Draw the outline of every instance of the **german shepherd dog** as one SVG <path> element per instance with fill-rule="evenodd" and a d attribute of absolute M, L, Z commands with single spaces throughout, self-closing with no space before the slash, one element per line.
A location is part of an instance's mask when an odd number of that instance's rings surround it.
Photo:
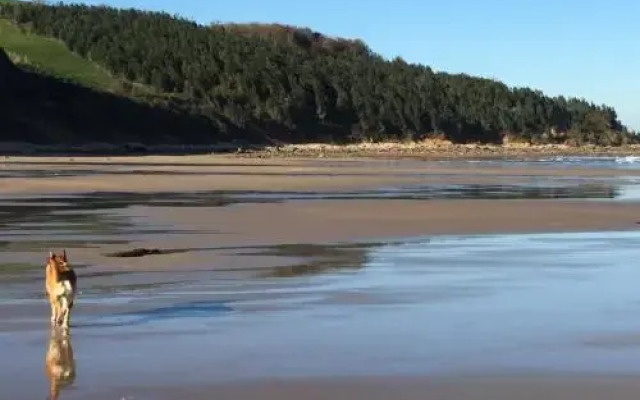
<path fill-rule="evenodd" d="M 49 382 L 49 400 L 57 400 L 59 396 L 60 390 L 72 385 L 76 377 L 76 368 L 71 340 L 71 336 L 52 329 L 45 358 L 45 370 L 46 376 Z"/>
<path fill-rule="evenodd" d="M 51 323 L 52 327 L 61 326 L 68 329 L 69 325 L 70 314 L 73 307 L 77 288 L 76 284 L 77 280 L 76 274 L 69 264 L 67 257 L 66 250 L 63 250 L 63 255 L 58 255 L 50 251 L 46 266 L 46 276 L 45 289 L 47 297 L 51 307 Z"/>

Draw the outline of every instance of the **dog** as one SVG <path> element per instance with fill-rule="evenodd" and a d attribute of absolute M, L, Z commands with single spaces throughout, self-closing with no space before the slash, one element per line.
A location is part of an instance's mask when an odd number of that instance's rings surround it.
<path fill-rule="evenodd" d="M 73 385 L 76 377 L 76 367 L 70 335 L 56 331 L 52 328 L 45 358 L 45 370 L 46 376 L 49 382 L 49 400 L 57 400 L 59 396 L 60 390 Z"/>
<path fill-rule="evenodd" d="M 50 251 L 46 264 L 46 278 L 45 287 L 46 295 L 51 307 L 51 323 L 52 327 L 61 326 L 68 330 L 71 311 L 73 307 L 76 296 L 77 288 L 77 278 L 75 272 L 68 262 L 66 250 L 64 250 L 61 256 Z"/>

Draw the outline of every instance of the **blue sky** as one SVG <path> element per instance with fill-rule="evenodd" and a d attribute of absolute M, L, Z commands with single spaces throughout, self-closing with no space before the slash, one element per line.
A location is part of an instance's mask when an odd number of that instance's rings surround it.
<path fill-rule="evenodd" d="M 598 104 L 604 103 L 614 106 L 623 122 L 632 129 L 640 130 L 640 52 L 636 49 L 640 42 L 638 23 L 640 4 L 637 0 L 441 0 L 216 0 L 98 0 L 85 3 L 159 10 L 175 13 L 202 23 L 218 22 L 275 22 L 303 26 L 331 35 L 362 39 L 376 52 L 388 57 L 402 56 L 405 60 L 429 65 L 436 70 L 465 73 L 498 79 L 510 85 L 527 86 L 543 90 L 547 94 L 583 97 Z"/>

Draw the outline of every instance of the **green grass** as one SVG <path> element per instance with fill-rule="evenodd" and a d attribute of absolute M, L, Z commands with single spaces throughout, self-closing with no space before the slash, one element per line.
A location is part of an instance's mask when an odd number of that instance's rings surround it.
<path fill-rule="evenodd" d="M 108 91 L 118 90 L 121 84 L 119 80 L 113 77 L 106 71 L 96 64 L 73 53 L 60 41 L 26 32 L 5 19 L 0 19 L 0 47 L 4 48 L 12 59 L 18 65 L 26 65 L 53 76 L 73 81 L 92 88 Z"/>

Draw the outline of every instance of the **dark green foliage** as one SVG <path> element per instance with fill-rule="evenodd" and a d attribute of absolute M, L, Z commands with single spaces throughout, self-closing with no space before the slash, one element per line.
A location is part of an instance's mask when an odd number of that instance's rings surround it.
<path fill-rule="evenodd" d="M 622 143 L 630 137 L 611 108 L 576 99 L 552 98 L 526 88 L 510 88 L 499 82 L 462 75 L 436 73 L 426 66 L 409 64 L 398 58 L 390 62 L 373 53 L 362 42 L 327 38 L 309 30 L 276 25 L 215 25 L 207 27 L 167 14 L 80 5 L 45 6 L 31 3 L 1 5 L 0 16 L 28 26 L 36 33 L 61 39 L 71 50 L 104 66 L 113 73 L 130 81 L 150 85 L 173 98 L 183 112 L 210 126 L 212 131 L 208 139 L 214 141 L 224 135 L 263 142 L 275 139 L 287 142 L 419 139 L 434 135 L 460 142 L 501 142 L 505 136 L 532 142 L 564 142 L 610 144 Z M 165 141 L 166 137 L 156 131 L 139 133 L 149 141 Z M 170 131 L 168 127 L 162 132 L 188 142 L 184 128 Z"/>

